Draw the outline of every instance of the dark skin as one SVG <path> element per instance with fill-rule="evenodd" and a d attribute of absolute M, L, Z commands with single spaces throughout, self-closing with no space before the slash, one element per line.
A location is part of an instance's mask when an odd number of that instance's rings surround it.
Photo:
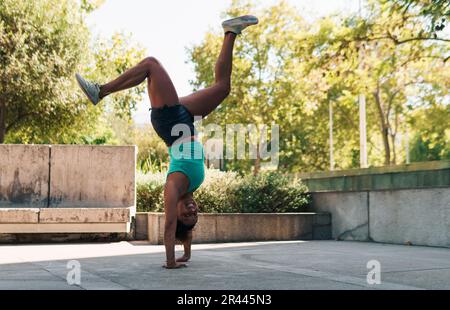
<path fill-rule="evenodd" d="M 163 267 L 170 269 L 184 267 L 186 266 L 185 262 L 189 260 L 191 256 L 191 251 L 192 231 L 190 231 L 188 239 L 183 242 L 184 250 L 184 255 L 176 260 L 175 257 L 175 246 L 176 240 L 175 236 L 177 221 L 179 221 L 186 225 L 193 225 L 197 223 L 198 219 L 198 207 L 193 198 L 193 193 L 186 193 L 189 183 L 187 177 L 182 173 L 176 172 L 169 175 L 166 182 L 164 194 L 165 206 L 165 225 L 164 240 L 166 251 L 166 263 Z M 171 207 L 175 204 L 175 208 Z M 184 189 L 185 194 L 182 194 Z"/>
<path fill-rule="evenodd" d="M 232 66 L 232 56 L 236 34 L 229 32 L 225 36 L 220 54 L 215 66 L 215 83 L 209 87 L 184 97 L 179 97 L 173 84 L 168 74 L 159 61 L 152 57 L 147 58 L 112 81 L 100 87 L 100 97 L 103 98 L 115 92 L 136 86 L 147 80 L 148 91 L 152 108 L 160 108 L 165 105 L 170 106 L 180 103 L 186 107 L 193 116 L 205 117 L 213 111 L 230 94 Z M 193 193 L 188 193 L 189 179 L 183 173 L 175 172 L 168 176 L 165 184 L 164 197 L 165 224 L 164 241 L 166 252 L 166 261 L 165 268 L 174 269 L 186 266 L 185 262 L 191 258 L 191 250 L 192 232 L 189 233 L 189 238 L 184 243 L 184 255 L 175 260 L 175 236 L 177 219 L 187 225 L 195 224 L 198 220 L 197 216 L 198 208 L 193 198 Z M 179 142 L 192 140 L 197 137 L 187 137 Z"/>

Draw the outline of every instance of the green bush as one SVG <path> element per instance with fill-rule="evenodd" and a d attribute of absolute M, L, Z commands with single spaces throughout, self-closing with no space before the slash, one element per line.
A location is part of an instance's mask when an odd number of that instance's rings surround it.
<path fill-rule="evenodd" d="M 223 172 L 216 170 L 208 170 L 206 174 L 205 180 L 201 187 L 194 193 L 194 197 L 199 207 L 200 212 L 207 213 L 227 213 L 240 212 L 239 208 L 234 201 L 236 191 L 242 182 L 242 178 L 235 172 Z"/>
<path fill-rule="evenodd" d="M 164 186 L 165 178 L 165 174 L 161 173 L 145 174 L 138 172 L 137 175 L 136 195 L 137 205 L 137 212 L 161 212 L 164 210 L 163 197 Z"/>
<path fill-rule="evenodd" d="M 307 187 L 298 180 L 291 180 L 285 175 L 278 173 L 271 172 L 269 173 L 262 173 L 257 176 L 251 175 L 244 177 L 243 181 L 234 193 L 238 209 L 243 213 L 273 213 L 300 212 L 308 205 L 310 198 Z"/>
<path fill-rule="evenodd" d="M 275 213 L 298 212 L 303 211 L 310 202 L 310 198 L 307 187 L 300 180 L 292 179 L 277 172 L 262 173 L 257 176 L 250 175 L 242 177 L 234 172 L 222 172 L 215 170 L 207 170 L 205 181 L 194 196 L 199 206 L 200 212 L 207 213 Z M 163 196 L 165 173 L 156 174 L 138 174 L 137 187 L 137 207 L 140 212 L 163 212 Z"/>

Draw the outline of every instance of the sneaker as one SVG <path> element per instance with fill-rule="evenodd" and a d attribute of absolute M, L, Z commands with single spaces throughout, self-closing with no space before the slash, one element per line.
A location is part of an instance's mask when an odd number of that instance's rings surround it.
<path fill-rule="evenodd" d="M 225 33 L 230 32 L 232 32 L 236 34 L 241 34 L 241 31 L 248 27 L 249 26 L 258 24 L 258 20 L 255 16 L 249 15 L 244 15 L 246 16 L 242 16 L 224 21 L 222 24 L 223 30 L 224 28 Z"/>
<path fill-rule="evenodd" d="M 80 87 L 91 102 L 96 106 L 101 99 L 99 95 L 100 93 L 100 86 L 99 84 L 90 82 L 84 79 L 81 75 L 77 73 L 76 76 L 77 81 Z"/>

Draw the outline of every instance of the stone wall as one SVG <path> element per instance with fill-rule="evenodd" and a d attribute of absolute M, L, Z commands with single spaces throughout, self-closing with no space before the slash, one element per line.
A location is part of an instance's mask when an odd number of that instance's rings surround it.
<path fill-rule="evenodd" d="M 16 239 L 10 234 L 79 233 L 128 233 L 136 210 L 135 181 L 136 147 L 132 146 L 47 145 L 0 145 L 0 235 L 9 240 Z"/>
<path fill-rule="evenodd" d="M 288 240 L 327 240 L 331 238 L 331 221 L 330 214 L 326 213 L 304 213 L 250 214 L 199 214 L 199 219 L 197 224 L 194 229 L 193 238 L 193 243 L 237 242 L 249 241 Z M 164 228 L 164 213 L 138 213 L 136 219 L 137 224 L 136 231 L 137 238 L 143 240 L 148 240 L 153 244 L 163 244 Z"/>
<path fill-rule="evenodd" d="M 50 202 L 50 207 L 92 207 L 119 208 L 135 206 L 135 148 L 128 146 L 87 146 L 65 145 L 57 145 L 51 147 Z"/>
<path fill-rule="evenodd" d="M 48 145 L 31 146 L 25 145 L 0 145 L 0 208 L 11 207 L 21 208 L 34 207 L 48 207 L 49 181 L 49 157 L 50 149 Z"/>
<path fill-rule="evenodd" d="M 308 186 L 313 197 L 312 211 L 323 212 L 330 212 L 332 216 L 332 235 L 334 239 L 341 240 L 373 241 L 385 243 L 407 244 L 450 247 L 450 161 L 441 161 L 400 166 L 318 173 L 300 175 Z"/>

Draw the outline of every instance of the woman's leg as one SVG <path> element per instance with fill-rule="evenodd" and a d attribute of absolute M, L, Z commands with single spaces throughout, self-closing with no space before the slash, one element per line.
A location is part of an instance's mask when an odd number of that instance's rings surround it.
<path fill-rule="evenodd" d="M 226 32 L 221 51 L 215 67 L 215 84 L 207 88 L 194 93 L 188 96 L 180 98 L 180 103 L 184 105 L 194 116 L 200 116 L 205 117 L 210 113 L 229 95 L 231 87 L 232 62 L 234 43 L 237 35 L 231 32 Z"/>
<path fill-rule="evenodd" d="M 148 91 L 152 107 L 157 108 L 167 105 L 171 106 L 177 104 L 179 100 L 176 90 L 168 74 L 159 61 L 152 57 L 147 57 L 137 65 L 124 73 L 114 80 L 106 84 L 100 86 L 100 99 L 112 93 L 139 85 L 146 79 L 148 80 Z"/>

